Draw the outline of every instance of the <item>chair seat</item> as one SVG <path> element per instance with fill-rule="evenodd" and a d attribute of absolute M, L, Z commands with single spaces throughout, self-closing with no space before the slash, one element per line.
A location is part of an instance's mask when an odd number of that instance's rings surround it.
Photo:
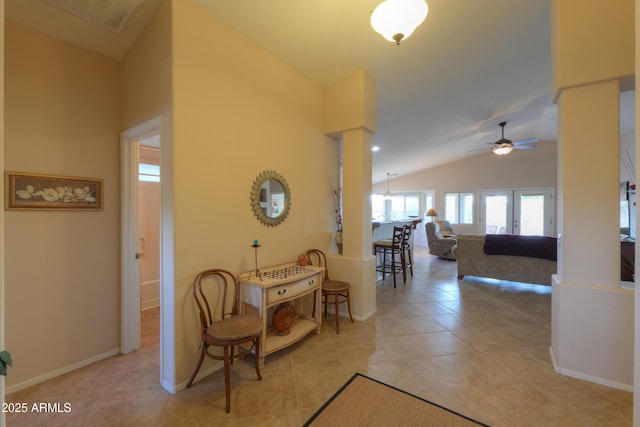
<path fill-rule="evenodd" d="M 247 337 L 252 337 L 259 334 L 262 329 L 262 323 L 261 319 L 255 316 L 236 316 L 213 322 L 206 331 L 207 336 L 217 340 L 233 341 Z"/>
<path fill-rule="evenodd" d="M 337 281 L 330 280 L 326 281 L 323 281 L 322 286 L 322 290 L 328 292 L 339 292 L 346 291 L 350 289 L 350 284 L 346 282 L 342 281 Z"/>
<path fill-rule="evenodd" d="M 374 245 L 377 246 L 386 246 L 390 247 L 397 246 L 398 245 L 394 245 L 394 243 L 392 239 L 382 239 L 374 242 Z"/>

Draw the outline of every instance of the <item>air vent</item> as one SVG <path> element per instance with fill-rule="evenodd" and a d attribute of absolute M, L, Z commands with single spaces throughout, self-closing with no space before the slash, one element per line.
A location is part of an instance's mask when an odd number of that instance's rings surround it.
<path fill-rule="evenodd" d="M 117 33 L 121 33 L 131 19 L 142 0 L 41 0 L 65 11 L 87 20 L 102 27 L 107 28 Z"/>

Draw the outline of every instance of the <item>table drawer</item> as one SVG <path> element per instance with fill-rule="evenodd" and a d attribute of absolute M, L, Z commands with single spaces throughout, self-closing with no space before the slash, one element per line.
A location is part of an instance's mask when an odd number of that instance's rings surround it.
<path fill-rule="evenodd" d="M 295 282 L 274 287 L 267 290 L 267 306 L 286 300 L 289 300 L 305 293 L 314 288 L 319 287 L 320 283 L 320 278 L 318 274 Z"/>

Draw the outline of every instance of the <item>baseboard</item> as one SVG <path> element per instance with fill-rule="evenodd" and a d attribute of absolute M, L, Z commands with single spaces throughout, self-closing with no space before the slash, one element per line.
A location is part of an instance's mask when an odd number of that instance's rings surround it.
<path fill-rule="evenodd" d="M 206 369 L 201 369 L 195 377 L 193 382 L 194 384 L 200 380 L 217 371 L 224 368 L 223 362 L 218 362 L 212 366 L 211 366 Z M 164 388 L 168 391 L 173 394 L 177 393 L 178 391 L 185 390 L 189 379 L 187 379 L 179 383 L 174 386 L 170 386 L 163 381 L 162 384 Z"/>
<path fill-rule="evenodd" d="M 550 356 L 555 372 L 562 375 L 594 383 L 616 389 L 624 391 L 633 393 L 634 389 L 633 385 L 624 384 L 613 381 L 571 370 L 562 368 L 558 366 L 551 347 L 549 347 Z"/>
<path fill-rule="evenodd" d="M 38 376 L 23 382 L 6 387 L 6 395 L 29 387 L 73 371 L 83 367 L 100 361 L 116 355 L 120 354 L 120 348 L 115 348 L 108 352 L 97 355 L 93 357 L 44 374 Z"/>

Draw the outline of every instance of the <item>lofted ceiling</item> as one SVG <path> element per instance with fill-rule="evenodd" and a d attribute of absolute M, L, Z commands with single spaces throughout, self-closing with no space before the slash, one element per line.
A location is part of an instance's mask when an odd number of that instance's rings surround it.
<path fill-rule="evenodd" d="M 377 129 L 372 142 L 381 149 L 373 155 L 373 183 L 385 181 L 388 173 L 403 175 L 485 152 L 475 151 L 500 138 L 499 122 L 506 121 L 505 136 L 515 141 L 537 137 L 543 143 L 555 143 L 557 136 L 556 105 L 551 101 L 550 2 L 546 0 L 427 0 L 429 11 L 426 21 L 406 40 L 398 46 L 385 40 L 370 27 L 369 15 L 381 0 L 192 0 L 324 88 L 361 67 L 374 77 L 377 87 Z M 5 0 L 5 14 L 7 18 L 120 60 L 163 0 L 141 0 L 131 21 L 120 34 L 65 12 L 41 0 Z M 55 0 L 90 3 L 96 0 Z"/>

